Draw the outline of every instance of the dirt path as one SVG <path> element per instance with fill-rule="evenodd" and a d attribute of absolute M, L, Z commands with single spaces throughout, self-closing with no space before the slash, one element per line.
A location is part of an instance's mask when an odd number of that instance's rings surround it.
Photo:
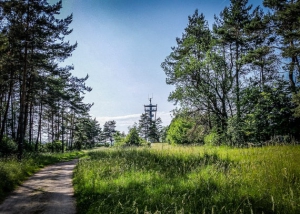
<path fill-rule="evenodd" d="M 55 165 L 49 166 L 44 168 L 31 177 L 26 181 L 9 196 L 0 206 L 0 214 L 36 214 L 40 213 L 47 214 L 76 214 L 75 199 L 73 196 L 72 177 L 73 170 L 78 160 L 74 160 L 69 162 L 59 163 Z"/>

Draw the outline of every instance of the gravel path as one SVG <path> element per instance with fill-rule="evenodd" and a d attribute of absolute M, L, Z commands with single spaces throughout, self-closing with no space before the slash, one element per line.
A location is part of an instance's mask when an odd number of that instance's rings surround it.
<path fill-rule="evenodd" d="M 77 160 L 60 163 L 46 167 L 35 174 L 26 181 L 11 194 L 0 206 L 0 214 L 37 214 L 41 213 L 46 214 L 76 214 L 75 198 L 73 197 L 74 193 L 72 185 L 72 176 L 74 167 L 76 166 Z"/>

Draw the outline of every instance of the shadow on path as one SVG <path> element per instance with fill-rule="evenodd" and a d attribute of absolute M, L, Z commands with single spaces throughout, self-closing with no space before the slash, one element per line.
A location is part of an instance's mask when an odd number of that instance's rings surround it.
<path fill-rule="evenodd" d="M 47 214 L 75 214 L 76 212 L 74 193 L 72 185 L 72 178 L 73 170 L 78 160 L 71 160 L 73 161 L 59 163 L 42 169 L 31 177 L 21 185 L 0 205 L 0 214 L 36 214 L 40 213 Z"/>

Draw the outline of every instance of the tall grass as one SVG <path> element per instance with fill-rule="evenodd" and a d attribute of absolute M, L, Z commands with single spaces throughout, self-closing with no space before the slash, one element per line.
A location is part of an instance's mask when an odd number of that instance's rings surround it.
<path fill-rule="evenodd" d="M 283 146 L 243 149 L 234 149 L 223 147 L 214 148 L 210 147 L 169 147 L 157 146 L 157 148 L 147 149 L 114 149 L 90 152 L 89 157 L 81 160 L 76 168 L 74 178 L 75 192 L 79 213 L 300 213 L 300 169 L 298 165 L 300 161 L 300 146 Z"/>
<path fill-rule="evenodd" d="M 0 161 L 0 202 L 19 184 L 26 179 L 31 175 L 42 167 L 51 164 L 62 161 L 67 161 L 83 155 L 83 152 L 69 152 L 67 153 L 58 153 L 52 154 L 48 153 L 34 154 L 26 154 L 22 161 L 18 161 L 15 157 L 1 158 Z"/>

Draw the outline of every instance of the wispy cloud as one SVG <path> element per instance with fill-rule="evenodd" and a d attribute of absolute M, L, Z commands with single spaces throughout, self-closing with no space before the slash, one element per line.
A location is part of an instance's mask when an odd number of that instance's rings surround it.
<path fill-rule="evenodd" d="M 104 121 L 115 120 L 126 120 L 134 118 L 139 118 L 140 116 L 140 114 L 132 114 L 128 115 L 119 116 L 107 117 L 97 117 L 98 121 L 101 122 L 99 121 L 103 121 L 106 122 Z"/>
<path fill-rule="evenodd" d="M 96 117 L 96 118 L 102 127 L 106 121 L 115 120 L 116 122 L 116 129 L 122 132 L 126 132 L 128 131 L 128 127 L 133 125 L 135 122 L 138 123 L 141 114 L 129 114 L 131 115 L 127 115 L 108 117 Z M 162 119 L 163 125 L 167 125 L 170 123 L 171 119 L 171 113 L 167 112 L 157 112 L 157 117 L 159 117 Z"/>
<path fill-rule="evenodd" d="M 223 0 L 221 4 L 219 5 L 223 5 L 226 1 L 227 0 Z"/>

